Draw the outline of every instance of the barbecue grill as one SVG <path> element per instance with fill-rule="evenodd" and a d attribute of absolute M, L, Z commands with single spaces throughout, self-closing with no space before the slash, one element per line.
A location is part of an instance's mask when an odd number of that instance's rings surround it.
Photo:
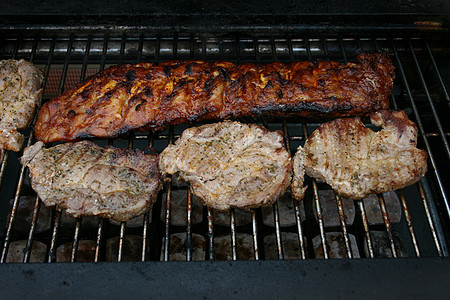
<path fill-rule="evenodd" d="M 217 2 L 211 7 L 193 8 L 186 3 L 176 6 L 173 1 L 142 10 L 136 3 L 101 5 L 101 1 L 78 1 L 77 8 L 63 0 L 58 8 L 46 2 L 40 7 L 7 3 L 1 17 L 0 59 L 27 59 L 44 71 L 44 102 L 113 64 L 164 61 L 174 59 L 226 60 L 238 63 L 331 59 L 343 62 L 353 61 L 359 52 L 386 51 L 396 67 L 395 85 L 390 98 L 392 108 L 405 110 L 419 128 L 418 148 L 427 149 L 429 172 L 419 183 L 390 194 L 378 195 L 370 199 L 351 201 L 334 195 L 326 184 L 307 177 L 308 190 L 304 202 L 294 202 L 289 194 L 271 207 L 244 212 L 233 210 L 223 215 L 200 205 L 184 183 L 178 181 L 176 176 L 166 178 L 164 188 L 151 211 L 133 222 L 115 223 L 99 218 L 70 218 L 58 209 L 47 210 L 30 187 L 27 170 L 17 162 L 22 153 L 3 151 L 0 164 L 0 238 L 0 273 L 3 295 L 7 297 L 37 295 L 41 297 L 65 294 L 75 298 L 94 296 L 121 298 L 131 294 L 173 297 L 239 297 L 251 295 L 269 298 L 282 296 L 339 297 L 378 297 L 382 295 L 424 297 L 446 295 L 450 273 L 449 247 L 450 205 L 449 192 L 450 148 L 448 144 L 450 108 L 449 86 L 450 70 L 450 42 L 447 24 L 449 5 L 443 2 L 402 1 L 383 8 L 381 0 L 367 5 L 372 12 L 368 15 L 357 1 L 332 1 L 312 3 L 269 2 L 225 4 Z M 270 129 L 283 131 L 286 145 L 292 154 L 320 124 L 297 118 L 257 117 L 240 120 L 260 124 Z M 93 139 L 97 144 L 144 149 L 150 147 L 158 153 L 178 138 L 183 130 L 192 124 L 171 127 L 162 133 L 138 132 L 110 140 Z M 26 145 L 34 144 L 33 121 L 26 131 Z M 20 241 L 19 258 L 13 261 L 13 246 Z M 25 213 L 21 206 L 25 199 L 29 195 L 30 209 Z M 33 253 L 36 244 L 44 245 L 41 254 Z M 90 240 L 87 252 L 78 246 Z M 62 246 L 66 246 L 66 258 L 60 258 Z M 48 213 L 48 226 L 44 225 L 44 213 Z"/>

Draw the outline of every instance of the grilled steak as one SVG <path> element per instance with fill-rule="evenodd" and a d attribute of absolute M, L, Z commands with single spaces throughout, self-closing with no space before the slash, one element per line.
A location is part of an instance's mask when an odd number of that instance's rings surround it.
<path fill-rule="evenodd" d="M 136 129 L 159 131 L 171 125 L 209 119 L 224 119 L 265 114 L 282 116 L 291 115 L 315 118 L 332 118 L 365 114 L 389 107 L 388 96 L 393 86 L 394 69 L 388 56 L 380 53 L 358 55 L 358 63 L 340 64 L 334 61 L 322 61 L 314 64 L 310 62 L 294 62 L 290 64 L 275 63 L 260 65 L 248 63 L 239 65 L 229 62 L 183 61 L 172 61 L 159 64 L 145 63 L 133 65 L 119 65 L 111 67 L 44 104 L 41 108 L 35 130 L 36 138 L 46 143 L 57 141 L 71 141 L 91 136 L 100 137 L 112 137 Z"/>
<path fill-rule="evenodd" d="M 36 107 L 40 104 L 42 97 L 42 91 L 41 87 L 43 79 L 42 72 L 32 64 L 24 60 L 10 60 L 0 61 L 0 149 L 16 151 L 20 151 L 25 137 L 17 131 L 25 128 L 29 123 Z"/>
<path fill-rule="evenodd" d="M 230 208 L 254 208 L 272 204 L 284 193 L 290 184 L 292 167 L 290 154 L 285 148 L 282 134 L 278 132 L 272 132 L 260 126 L 253 124 L 248 125 L 236 122 L 227 121 L 219 123 L 211 124 L 190 128 L 184 131 L 174 145 L 169 145 L 160 155 L 159 168 L 164 172 L 171 174 L 179 173 L 180 178 L 189 182 L 193 193 L 206 205 L 224 212 Z"/>
<path fill-rule="evenodd" d="M 41 141 L 25 149 L 21 162 L 30 168 L 32 186 L 46 206 L 56 205 L 75 217 L 90 215 L 96 215 L 118 221 L 126 221 L 149 210 L 156 200 L 158 192 L 162 186 L 159 173 L 157 157 L 146 155 L 139 150 L 112 148 L 114 147 L 103 148 L 90 141 L 80 141 L 82 142 L 61 144 L 45 150 Z"/>
<path fill-rule="evenodd" d="M 383 110 L 370 115 L 372 124 L 384 128 L 377 132 L 364 126 L 359 118 L 344 118 L 335 120 L 322 124 L 307 140 L 304 147 L 305 155 L 305 170 L 307 175 L 326 181 L 341 196 L 354 199 L 361 199 L 371 194 L 386 192 L 401 188 L 412 184 L 420 180 L 427 171 L 427 151 L 416 149 L 417 127 L 407 116 L 404 111 L 389 111 Z"/>

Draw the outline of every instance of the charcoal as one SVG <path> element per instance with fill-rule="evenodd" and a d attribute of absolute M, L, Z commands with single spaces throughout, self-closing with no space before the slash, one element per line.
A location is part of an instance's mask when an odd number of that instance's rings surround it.
<path fill-rule="evenodd" d="M 235 209 L 235 224 L 236 226 L 240 226 L 245 225 L 251 223 L 251 214 L 250 212 L 238 209 Z M 225 212 L 219 212 L 215 210 L 213 210 L 213 220 L 214 224 L 224 226 L 230 226 L 230 213 L 229 211 Z"/>
<path fill-rule="evenodd" d="M 141 261 L 142 257 L 142 250 L 143 240 L 141 236 L 130 235 L 126 235 L 123 240 L 122 257 L 122 261 Z M 119 236 L 108 239 L 106 242 L 106 261 L 111 262 L 118 261 L 119 240 Z"/>
<path fill-rule="evenodd" d="M 373 250 L 375 258 L 393 258 L 391 246 L 388 236 L 387 232 L 383 231 L 371 231 L 370 233 L 372 245 Z M 398 257 L 408 257 L 408 254 L 405 245 L 403 241 L 398 233 L 394 231 L 392 232 L 395 249 Z M 364 251 L 367 257 L 371 257 L 370 256 L 367 245 L 367 240 L 365 237 L 364 242 Z"/>
<path fill-rule="evenodd" d="M 179 189 L 182 188 L 186 188 L 186 189 L 190 186 L 186 182 L 181 180 L 177 175 L 173 176 L 172 177 L 172 185 L 173 189 L 174 187 Z"/>
<path fill-rule="evenodd" d="M 296 225 L 295 209 L 294 207 L 293 200 L 289 193 L 287 193 L 277 201 L 278 205 L 279 218 L 281 227 L 287 227 Z M 274 227 L 275 222 L 274 224 L 273 206 L 271 206 L 262 208 L 263 223 L 268 226 Z M 305 220 L 305 213 L 304 208 L 303 201 L 301 201 L 299 206 L 300 210 L 300 214 L 301 220 Z"/>
<path fill-rule="evenodd" d="M 334 191 L 330 190 L 319 190 L 319 200 L 321 207 L 322 215 L 325 227 L 336 227 L 341 226 L 339 213 Z M 353 224 L 355 216 L 355 208 L 353 200 L 341 198 L 344 211 L 344 214 L 346 218 L 346 225 L 349 226 Z M 314 214 L 316 221 L 318 220 L 315 205 L 313 205 L 314 210 Z"/>
<path fill-rule="evenodd" d="M 326 232 L 326 238 L 328 249 L 328 258 L 348 258 L 347 253 L 347 249 L 346 247 L 343 233 L 337 232 Z M 313 245 L 316 258 L 324 258 L 323 249 L 320 236 L 319 235 L 313 238 Z M 350 244 L 352 252 L 354 258 L 360 258 L 360 256 L 355 236 L 349 233 Z"/>
<path fill-rule="evenodd" d="M 367 217 L 368 221 L 370 225 L 375 225 L 384 224 L 383 216 L 381 210 L 378 199 L 377 195 L 370 195 L 369 197 L 364 199 L 364 207 Z M 395 192 L 382 193 L 384 198 L 386 207 L 389 217 L 390 223 L 396 223 L 400 222 L 402 211 L 401 204 Z"/>
<path fill-rule="evenodd" d="M 254 254 L 253 239 L 252 235 L 248 234 L 240 233 L 236 233 L 236 244 L 237 256 L 238 260 L 254 260 Z M 231 235 L 226 235 L 214 238 L 215 260 L 232 260 L 232 256 Z"/>
<path fill-rule="evenodd" d="M 175 226 L 187 226 L 187 198 L 188 190 L 172 190 L 171 195 L 171 224 Z M 197 224 L 202 222 L 203 214 L 203 207 L 199 200 L 192 194 L 192 203 L 191 220 L 191 224 Z M 166 208 L 165 210 L 167 193 L 162 193 L 162 207 L 160 216 L 161 220 L 165 220 Z"/>
<path fill-rule="evenodd" d="M 176 233 L 170 235 L 169 256 L 169 260 L 174 261 L 186 261 L 186 233 Z M 191 241 L 192 241 L 191 251 L 192 259 L 196 261 L 201 260 L 205 260 L 206 246 L 206 241 L 204 237 L 200 235 L 193 233 Z M 161 262 L 164 258 L 164 242 L 161 248 Z"/>
<path fill-rule="evenodd" d="M 96 216 L 85 216 L 81 218 L 81 224 L 80 229 L 88 231 L 97 230 L 99 222 L 99 218 Z M 61 214 L 60 225 L 62 230 L 67 231 L 73 231 L 76 225 L 77 219 L 67 214 L 66 214 L 64 210 Z"/>
<path fill-rule="evenodd" d="M 8 250 L 8 254 L 6 260 L 7 263 L 22 263 L 24 258 L 24 252 L 27 242 L 26 240 L 21 240 L 17 241 L 14 241 L 10 243 Z M 41 263 L 45 261 L 47 246 L 41 242 L 35 240 L 32 244 L 31 251 L 29 258 L 29 262 Z"/>
<path fill-rule="evenodd" d="M 144 222 L 144 214 L 137 216 L 127 221 L 125 225 L 128 228 L 132 228 L 139 227 L 143 226 Z M 121 226 L 121 223 L 114 220 L 109 219 L 109 222 L 113 225 Z M 152 216 L 151 212 L 151 210 L 148 216 L 148 221 L 150 224 Z"/>
<path fill-rule="evenodd" d="M 297 233 L 281 232 L 281 237 L 284 259 L 297 259 L 301 258 L 301 254 L 299 242 L 299 238 Z M 272 234 L 264 237 L 264 242 L 265 260 L 274 260 L 279 259 L 278 249 L 276 235 Z"/>
<path fill-rule="evenodd" d="M 22 233 L 28 233 L 30 229 L 35 202 L 37 196 L 20 196 L 18 204 L 15 219 L 13 225 L 13 230 Z M 48 207 L 41 203 L 39 209 L 39 213 L 35 228 L 35 233 L 40 233 L 49 230 L 51 226 L 52 208 Z M 9 213 L 13 205 L 14 199 L 11 199 Z"/>
<path fill-rule="evenodd" d="M 75 259 L 76 262 L 93 262 L 95 258 L 95 254 L 96 242 L 92 240 L 80 240 L 78 243 L 77 251 Z M 69 242 L 59 246 L 56 251 L 56 262 L 70 262 L 72 253 L 73 242 Z"/>

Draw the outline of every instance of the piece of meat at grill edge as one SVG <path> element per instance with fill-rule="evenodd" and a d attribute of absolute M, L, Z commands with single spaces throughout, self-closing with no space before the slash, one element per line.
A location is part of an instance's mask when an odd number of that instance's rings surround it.
<path fill-rule="evenodd" d="M 310 135 L 304 146 L 305 168 L 306 174 L 312 177 L 323 180 L 329 184 L 339 195 L 356 200 L 364 198 L 371 194 L 376 194 L 391 191 L 408 186 L 420 180 L 425 174 L 427 170 L 427 152 L 416 148 L 417 140 L 417 127 L 407 116 L 404 111 L 390 111 L 384 110 L 370 114 L 371 123 L 383 129 L 376 132 L 364 125 L 359 118 L 343 118 L 324 123 Z"/>
<path fill-rule="evenodd" d="M 307 186 L 304 186 L 304 174 L 305 176 L 304 162 L 305 160 L 303 148 L 299 146 L 294 156 L 293 163 L 293 176 L 291 186 L 291 190 L 292 196 L 295 200 L 299 201 L 303 200 L 304 196 Z"/>
<path fill-rule="evenodd" d="M 171 125 L 203 120 L 224 119 L 263 115 L 308 117 L 314 119 L 327 120 L 339 117 L 363 115 L 389 107 L 389 95 L 393 86 L 394 68 L 387 54 L 381 53 L 359 54 L 356 63 L 341 64 L 336 61 L 321 61 L 316 63 L 302 61 L 285 64 L 278 62 L 262 65 L 249 63 L 237 64 L 221 61 L 215 62 L 199 61 L 169 61 L 158 64 L 146 63 L 113 66 L 95 75 L 55 98 L 42 105 L 35 128 L 35 138 L 46 143 L 58 141 L 73 141 L 92 136 L 105 138 L 121 135 L 131 130 L 150 130 L 154 132 L 161 131 Z"/>
<path fill-rule="evenodd" d="M 174 145 L 169 145 L 160 155 L 159 166 L 162 172 L 170 174 L 178 173 L 181 179 L 189 182 L 192 192 L 206 205 L 219 211 L 225 211 L 231 208 L 248 209 L 271 205 L 282 195 L 286 192 L 291 180 L 292 164 L 290 154 L 286 149 L 283 140 L 283 135 L 277 131 L 273 132 L 255 124 L 245 124 L 237 122 L 225 121 L 186 129 Z"/>
<path fill-rule="evenodd" d="M 30 170 L 32 187 L 46 206 L 56 205 L 60 208 L 65 209 L 68 214 L 75 217 L 91 215 L 95 215 L 121 222 L 126 221 L 148 211 L 156 200 L 158 192 L 162 187 L 161 177 L 158 167 L 158 157 L 154 155 L 148 155 L 137 149 L 120 149 L 112 147 L 103 148 L 90 141 L 81 141 L 81 142 L 61 144 L 48 149 L 44 148 L 44 144 L 39 142 L 25 149 L 20 163 L 27 165 Z"/>
<path fill-rule="evenodd" d="M 43 76 L 41 70 L 31 63 L 24 60 L 4 60 L 0 62 L 0 149 L 12 150 L 18 152 L 21 148 L 25 137 L 17 131 L 26 128 L 31 120 L 35 109 L 40 103 L 42 99 L 42 88 Z"/>

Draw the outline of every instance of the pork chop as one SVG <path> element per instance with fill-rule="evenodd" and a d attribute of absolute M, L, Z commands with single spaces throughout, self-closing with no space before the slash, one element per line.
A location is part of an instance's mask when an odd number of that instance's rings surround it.
<path fill-rule="evenodd" d="M 346 118 L 338 119 L 322 124 L 307 140 L 304 147 L 305 155 L 305 168 L 306 174 L 312 177 L 324 180 L 341 196 L 354 199 L 362 199 L 371 194 L 387 192 L 408 186 L 420 180 L 427 171 L 427 152 L 416 148 L 417 140 L 417 126 L 407 116 L 404 111 L 390 111 L 384 110 L 370 114 L 371 124 L 384 128 L 377 132 L 363 125 L 360 118 Z"/>
<path fill-rule="evenodd" d="M 40 142 L 26 148 L 20 162 L 27 165 L 30 170 L 32 187 L 46 206 L 56 205 L 75 217 L 91 215 L 95 215 L 121 222 L 126 221 L 148 211 L 156 200 L 158 192 L 162 186 L 161 182 L 157 156 L 144 154 L 142 151 L 134 149 L 120 149 L 112 147 L 103 148 L 90 141 L 81 141 L 81 142 L 61 144 L 48 149 L 44 148 L 44 144 Z"/>
<path fill-rule="evenodd" d="M 291 186 L 291 190 L 292 196 L 295 200 L 299 201 L 303 200 L 304 196 L 307 186 L 304 186 L 304 179 L 305 171 L 304 166 L 305 154 L 303 148 L 299 146 L 293 160 L 293 176 Z"/>
<path fill-rule="evenodd" d="M 28 125 L 33 115 L 35 108 L 40 104 L 42 97 L 42 88 L 43 76 L 41 71 L 31 63 L 24 60 L 11 60 L 6 60 L 0 61 L 0 149 L 12 150 L 18 152 L 21 148 L 25 137 L 17 130 L 23 129 Z"/>
<path fill-rule="evenodd" d="M 174 145 L 169 145 L 160 155 L 159 168 L 164 172 L 170 174 L 178 173 L 181 179 L 189 182 L 193 193 L 206 205 L 220 211 L 225 211 L 231 208 L 249 209 L 272 204 L 284 193 L 290 184 L 292 164 L 290 155 L 284 146 L 283 135 L 277 131 L 273 132 L 263 127 L 253 124 L 245 124 L 237 122 L 227 121 L 186 129 Z"/>

